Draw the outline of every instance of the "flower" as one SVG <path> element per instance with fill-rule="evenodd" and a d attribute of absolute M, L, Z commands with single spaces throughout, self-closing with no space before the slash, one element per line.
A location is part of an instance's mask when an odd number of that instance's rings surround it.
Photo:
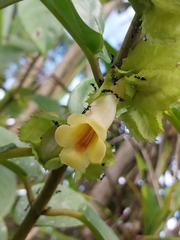
<path fill-rule="evenodd" d="M 73 168 L 77 171 L 81 171 L 87 168 L 90 162 L 100 164 L 105 156 L 106 148 L 104 141 L 106 140 L 107 135 L 107 131 L 110 126 L 115 118 L 116 110 L 117 100 L 115 96 L 111 94 L 107 94 L 102 96 L 96 100 L 89 106 L 84 114 L 79 114 L 75 113 L 69 116 L 67 120 L 68 125 L 62 125 L 58 127 L 55 133 L 55 137 L 57 144 L 63 147 L 62 151 L 60 153 L 61 162 Z"/>

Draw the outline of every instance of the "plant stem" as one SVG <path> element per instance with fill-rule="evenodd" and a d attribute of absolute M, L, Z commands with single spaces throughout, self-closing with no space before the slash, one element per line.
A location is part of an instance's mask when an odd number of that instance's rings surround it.
<path fill-rule="evenodd" d="M 47 210 L 46 208 L 48 203 L 57 187 L 57 186 L 60 182 L 67 167 L 68 166 L 64 165 L 62 167 L 52 171 L 51 172 L 43 188 L 37 198 L 32 205 L 30 210 L 22 223 L 12 239 L 13 240 L 24 240 L 31 229 L 37 220 L 43 212 Z"/>
<path fill-rule="evenodd" d="M 123 42 L 117 56 L 114 61 L 114 65 L 116 65 L 121 66 L 122 64 L 123 59 L 127 57 L 130 48 L 133 49 L 133 48 L 138 42 L 141 36 L 141 32 L 137 30 L 141 24 L 140 17 L 139 15 L 135 14 L 134 18 L 133 19 L 127 32 Z M 112 70 L 113 72 L 113 69 Z"/>
<path fill-rule="evenodd" d="M 33 156 L 32 151 L 32 149 L 30 148 L 21 148 L 19 147 L 17 148 L 5 151 L 1 153 L 0 154 L 0 161 L 3 161 L 11 158 L 22 157 L 29 156 Z"/>
<path fill-rule="evenodd" d="M 29 178 L 25 176 L 19 176 L 22 181 L 24 184 L 24 186 L 27 192 L 27 197 L 30 205 L 32 205 L 32 204 L 35 200 L 33 192 L 32 193 L 31 182 L 30 183 Z"/>

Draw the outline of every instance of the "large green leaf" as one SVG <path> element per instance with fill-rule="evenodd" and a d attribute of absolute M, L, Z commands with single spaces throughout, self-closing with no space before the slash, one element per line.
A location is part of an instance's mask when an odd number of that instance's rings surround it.
<path fill-rule="evenodd" d="M 23 1 L 21 0 L 0 0 L 0 9 L 2 9 L 8 6 L 16 3 L 20 1 Z"/>
<path fill-rule="evenodd" d="M 15 191 L 16 193 L 16 179 L 14 173 L 9 170 L 3 166 L 1 164 L 0 166 L 0 190 L 1 194 L 0 201 L 0 216 L 2 217 L 6 215 L 8 213 L 12 206 L 14 202 L 16 196 Z"/>
<path fill-rule="evenodd" d="M 171 104 L 177 101 L 179 96 L 180 96 L 180 89 L 178 88 L 180 81 L 180 72 L 178 68 L 174 68 L 173 70 L 165 70 L 167 69 L 162 70 L 162 69 L 155 70 L 149 69 L 151 70 L 143 70 L 138 73 L 139 76 L 142 76 L 146 78 L 146 81 L 141 81 L 135 78 L 138 75 L 132 75 L 131 77 L 127 78 L 126 79 L 127 82 L 131 84 L 136 91 L 132 99 L 134 107 L 140 110 L 145 111 L 156 114 L 159 111 L 163 111 L 167 109 L 170 105 Z"/>
<path fill-rule="evenodd" d="M 4 221 L 2 221 L 4 220 L 0 218 L 0 239 L 3 240 L 7 240 L 8 236 L 7 228 Z"/>
<path fill-rule="evenodd" d="M 94 54 L 101 52 L 103 45 L 103 38 L 101 34 L 103 30 L 102 17 L 102 7 L 99 1 L 95 0 L 90 0 L 92 1 L 86 0 L 83 1 L 79 0 L 74 1 L 68 0 L 70 1 L 58 0 L 41 0 L 45 5 L 56 17 L 62 24 L 75 40 L 83 49 L 86 48 Z"/>
<path fill-rule="evenodd" d="M 49 49 L 55 46 L 62 36 L 64 32 L 62 27 L 57 20 L 50 12 L 40 1 L 36 0 L 32 0 L 30 1 L 26 0 L 18 4 L 19 16 L 21 20 L 21 22 L 25 30 L 28 34 L 41 53 L 45 55 Z"/>
<path fill-rule="evenodd" d="M 79 208 L 79 210 L 84 216 L 88 222 L 89 226 L 91 226 L 91 230 L 93 230 L 93 233 L 96 237 L 96 239 L 101 240 L 120 240 L 115 234 L 109 226 L 105 224 L 105 223 L 93 209 L 87 204 L 81 204 Z"/>
<path fill-rule="evenodd" d="M 58 190 L 62 192 L 55 193 L 48 204 L 48 206 L 50 206 L 53 208 L 60 209 L 62 208 L 78 210 L 80 204 L 85 203 L 87 204 L 87 202 L 80 194 L 69 188 L 61 185 L 59 185 L 56 191 Z M 70 227 L 82 225 L 83 223 L 78 220 L 75 219 L 67 216 L 59 216 L 55 217 L 45 216 L 41 216 L 37 222 L 36 225 L 44 226 L 63 227 Z M 26 209 L 28 205 L 28 201 L 26 195 L 20 198 L 16 206 L 15 205 L 14 218 L 18 225 L 19 224 L 20 224 L 28 212 L 23 209 Z M 43 188 L 43 184 L 39 184 L 32 187 L 34 193 L 36 193 L 42 186 Z"/>
<path fill-rule="evenodd" d="M 180 1 L 174 0 L 166 0 L 162 1 L 156 0 L 151 0 L 153 4 L 152 5 L 145 13 L 142 18 L 143 22 L 142 24 L 142 28 L 144 33 L 147 34 L 147 38 L 150 40 L 161 42 L 165 42 L 179 39 L 180 38 L 179 34 L 180 28 L 180 21 L 179 17 L 180 13 Z"/>

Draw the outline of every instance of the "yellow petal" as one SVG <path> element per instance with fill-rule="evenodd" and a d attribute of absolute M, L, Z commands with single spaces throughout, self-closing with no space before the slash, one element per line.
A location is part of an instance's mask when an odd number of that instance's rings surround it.
<path fill-rule="evenodd" d="M 87 154 L 90 161 L 91 162 L 100 164 L 98 163 L 101 163 L 104 157 L 106 152 L 106 148 L 105 143 L 101 140 L 99 139 L 95 144 L 91 145 L 88 149 Z"/>
<path fill-rule="evenodd" d="M 74 126 L 82 124 L 87 122 L 87 118 L 84 114 L 80 114 L 74 113 L 72 114 L 68 117 L 67 122 L 69 125 Z"/>
<path fill-rule="evenodd" d="M 115 117 L 116 113 L 116 107 L 118 102 L 116 98 L 113 94 L 110 94 L 103 96 L 94 101 L 91 105 L 90 111 L 86 111 L 88 112 L 85 114 L 87 117 L 95 120 L 100 124 L 106 129 L 108 129 L 112 123 Z"/>
<path fill-rule="evenodd" d="M 101 140 L 105 141 L 105 140 L 107 136 L 107 129 L 105 129 L 103 125 L 95 120 L 90 118 L 88 118 L 88 123 L 94 130 L 96 132 L 98 136 Z"/>
<path fill-rule="evenodd" d="M 73 145 L 72 136 L 72 128 L 70 126 L 66 125 L 62 125 L 58 127 L 55 132 L 55 139 L 57 143 L 58 144 L 63 147 L 65 147 Z"/>
<path fill-rule="evenodd" d="M 61 151 L 60 155 L 61 161 L 62 163 L 67 165 L 73 168 L 77 171 L 80 171 L 87 168 L 90 163 L 90 162 L 85 154 L 79 154 L 71 148 L 65 148 Z"/>

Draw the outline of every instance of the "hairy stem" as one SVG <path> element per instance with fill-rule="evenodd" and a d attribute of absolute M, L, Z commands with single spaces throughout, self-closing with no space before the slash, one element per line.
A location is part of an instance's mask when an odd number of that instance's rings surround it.
<path fill-rule="evenodd" d="M 61 180 L 62 180 L 63 175 L 67 167 L 68 166 L 63 165 L 61 168 L 54 170 L 51 172 L 43 188 L 37 198 L 32 205 L 30 210 L 22 223 L 12 239 L 13 240 L 24 240 L 27 235 L 33 226 L 40 216 L 42 214 L 47 210 L 46 208 L 48 203 Z"/>

